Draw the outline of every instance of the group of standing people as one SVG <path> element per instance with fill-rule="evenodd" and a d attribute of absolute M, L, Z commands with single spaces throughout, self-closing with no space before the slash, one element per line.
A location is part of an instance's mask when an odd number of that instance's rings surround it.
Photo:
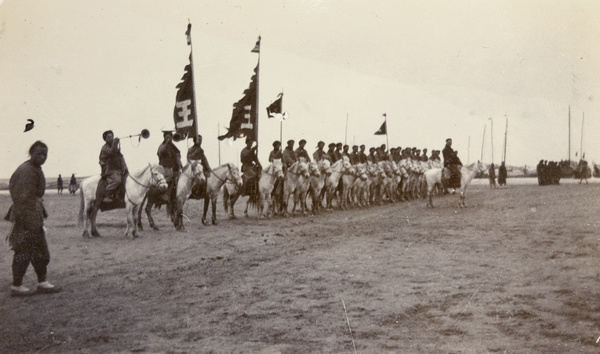
<path fill-rule="evenodd" d="M 490 188 L 495 188 L 504 186 L 506 188 L 507 170 L 504 160 L 498 169 L 498 186 L 496 183 L 496 177 L 495 166 L 492 162 L 488 170 L 488 179 L 489 177 Z"/>
<path fill-rule="evenodd" d="M 540 160 L 536 168 L 538 180 L 538 184 L 541 186 L 548 185 L 558 185 L 561 177 L 562 171 L 561 166 L 558 162 L 554 161 Z"/>
<path fill-rule="evenodd" d="M 77 189 L 77 180 L 74 173 L 72 175 L 69 182 L 69 194 L 74 195 Z M 58 194 L 62 194 L 63 190 L 63 180 L 61 175 L 60 173 L 57 179 L 57 190 Z"/>

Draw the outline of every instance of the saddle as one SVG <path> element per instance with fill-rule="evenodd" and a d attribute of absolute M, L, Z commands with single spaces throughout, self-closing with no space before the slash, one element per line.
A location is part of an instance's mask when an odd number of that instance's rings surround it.
<path fill-rule="evenodd" d="M 256 176 L 250 176 L 244 175 L 243 178 L 242 194 L 250 196 L 258 194 L 258 177 Z"/>
<path fill-rule="evenodd" d="M 99 206 L 100 211 L 112 210 L 113 209 L 125 208 L 125 200 L 124 202 L 125 190 L 124 181 L 122 181 L 117 188 L 117 189 L 111 192 L 104 192 L 106 193 L 103 197 L 101 202 Z M 98 183 L 102 183 L 102 179 L 101 181 Z"/>
<path fill-rule="evenodd" d="M 189 199 L 196 199 L 196 200 L 204 198 L 206 194 L 206 190 L 207 184 L 206 180 L 203 180 L 199 183 L 195 182 L 192 187 L 192 191 L 190 196 Z"/>
<path fill-rule="evenodd" d="M 450 168 L 446 167 L 445 166 L 442 170 L 442 183 L 445 187 L 450 188 L 460 188 L 461 177 L 460 175 L 453 172 Z"/>

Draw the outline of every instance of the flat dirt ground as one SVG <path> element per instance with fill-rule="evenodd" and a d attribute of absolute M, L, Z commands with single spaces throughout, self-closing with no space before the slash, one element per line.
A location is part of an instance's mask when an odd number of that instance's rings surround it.
<path fill-rule="evenodd" d="M 22 298 L 10 298 L 12 253 L 5 242 L 0 243 L 0 353 L 57 353 L 401 353 L 600 353 L 600 184 L 563 184 L 559 186 L 509 185 L 507 189 L 492 190 L 482 185 L 469 186 L 466 209 L 457 208 L 458 195 L 435 198 L 436 209 L 428 209 L 423 200 L 308 216 L 259 220 L 253 210 L 249 218 L 242 217 L 243 203 L 236 204 L 237 220 L 227 220 L 219 199 L 218 226 L 203 226 L 200 221 L 201 202 L 188 202 L 186 232 L 175 232 L 163 209 L 153 212 L 161 231 L 144 230 L 140 239 L 125 239 L 125 209 L 98 214 L 101 239 L 83 239 L 77 224 L 79 196 L 48 194 L 44 200 L 50 215 L 47 223 L 50 252 L 49 280 L 63 287 L 63 293 Z M 2 217 L 11 203 L 8 195 L 0 195 Z M 30 266 L 24 284 L 33 287 L 36 279 Z M 4 237 L 9 232 L 10 222 L 1 222 L 0 232 Z"/>

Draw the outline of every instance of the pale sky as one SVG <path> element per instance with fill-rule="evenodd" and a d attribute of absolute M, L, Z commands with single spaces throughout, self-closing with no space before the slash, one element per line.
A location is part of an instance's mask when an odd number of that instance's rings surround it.
<path fill-rule="evenodd" d="M 176 88 L 191 51 L 185 37 L 186 23 L 191 22 L 198 120 L 208 159 L 213 167 L 224 162 L 238 163 L 243 140 L 217 142 L 218 129 L 223 135 L 231 118 L 232 106 L 247 88 L 259 55 L 250 52 L 261 35 L 259 86 L 259 156 L 264 166 L 273 140 L 279 139 L 280 121 L 267 118 L 265 108 L 284 90 L 283 108 L 291 117 L 283 123 L 283 141 L 306 139 L 311 155 L 319 140 L 371 146 L 386 143 L 386 137 L 373 135 L 383 122 L 382 114 L 387 113 L 389 146 L 443 149 L 445 139 L 451 136 L 462 160 L 492 162 L 499 163 L 502 158 L 506 118 L 508 122 L 507 165 L 534 166 L 540 159 L 559 160 L 568 158 L 569 105 L 571 109 L 571 159 L 582 149 L 588 161 L 600 163 L 600 66 L 600 1 L 400 1 L 312 0 L 298 1 L 252 0 L 226 1 L 52 1 L 0 0 L 0 113 L 1 121 L 0 178 L 7 178 L 26 159 L 29 146 L 38 138 L 49 145 L 49 157 L 43 169 L 49 178 L 99 174 L 98 158 L 104 130 L 112 129 L 119 138 L 137 134 L 144 128 L 152 133 L 148 140 L 122 140 L 122 150 L 131 171 L 157 161 L 156 150 L 162 139 L 161 128 L 172 129 Z M 35 120 L 34 130 L 23 133 L 27 118 Z M 177 143 L 185 159 L 187 142 Z"/>

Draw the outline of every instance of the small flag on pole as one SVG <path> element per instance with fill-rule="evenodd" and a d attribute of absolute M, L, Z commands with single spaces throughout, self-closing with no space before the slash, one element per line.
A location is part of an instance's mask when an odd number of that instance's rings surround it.
<path fill-rule="evenodd" d="M 252 50 L 251 52 L 254 53 L 260 53 L 260 45 L 261 37 L 259 36 L 255 46 Z"/>
<path fill-rule="evenodd" d="M 386 121 L 384 121 L 384 122 L 379 129 L 373 134 L 378 135 L 383 135 L 387 134 L 387 128 Z"/>
<path fill-rule="evenodd" d="M 283 93 L 280 93 L 277 99 L 266 108 L 268 116 L 268 118 L 276 118 L 280 120 L 284 120 L 288 117 L 287 113 L 283 113 L 282 110 L 282 101 Z"/>

